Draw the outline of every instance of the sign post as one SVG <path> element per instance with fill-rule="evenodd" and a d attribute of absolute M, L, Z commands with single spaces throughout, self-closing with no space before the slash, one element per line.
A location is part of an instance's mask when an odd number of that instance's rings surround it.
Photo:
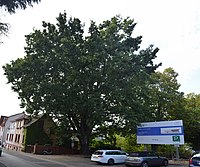
<path fill-rule="evenodd" d="M 180 159 L 179 150 L 179 145 L 177 144 L 175 145 L 174 145 L 176 149 L 176 160 L 179 160 Z"/>

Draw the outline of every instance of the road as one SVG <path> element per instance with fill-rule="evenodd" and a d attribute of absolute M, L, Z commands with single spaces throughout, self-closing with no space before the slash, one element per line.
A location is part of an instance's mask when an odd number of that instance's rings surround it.
<path fill-rule="evenodd" d="M 0 156 L 0 167 L 108 167 L 108 165 L 99 165 L 93 162 L 91 162 L 89 158 L 85 158 L 77 155 L 78 156 L 60 155 L 38 155 L 27 153 L 19 152 L 8 150 L 4 150 L 2 156 L 1 158 Z M 169 167 L 185 167 L 188 165 L 184 164 L 170 164 Z M 118 164 L 116 165 L 111 166 L 113 167 L 125 167 L 125 165 L 123 164 Z"/>
<path fill-rule="evenodd" d="M 33 156 L 32 158 L 31 154 L 27 154 L 19 152 L 12 151 L 8 151 L 4 150 L 2 156 L 1 158 L 0 156 L 0 162 L 5 165 L 4 166 L 9 167 L 55 167 L 53 166 L 60 167 L 66 167 L 66 165 L 63 165 L 55 163 L 41 159 L 35 157 Z"/>
<path fill-rule="evenodd" d="M 89 158 L 85 158 L 80 156 L 76 156 L 56 155 L 38 155 L 20 152 L 13 151 L 9 150 L 4 150 L 2 156 L 1 158 L 0 156 L 0 167 L 103 167 L 108 165 L 99 165 L 93 162 L 91 162 Z M 124 164 L 121 164 L 117 165 L 113 165 L 113 167 L 125 167 L 125 165 Z"/>

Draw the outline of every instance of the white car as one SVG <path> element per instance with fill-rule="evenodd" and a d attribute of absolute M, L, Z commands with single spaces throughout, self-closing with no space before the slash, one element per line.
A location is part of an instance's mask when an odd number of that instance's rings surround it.
<path fill-rule="evenodd" d="M 94 152 L 91 157 L 91 161 L 99 163 L 106 163 L 110 165 L 116 164 L 119 163 L 124 163 L 127 156 L 127 153 L 123 151 L 119 150 L 98 150 Z"/>
<path fill-rule="evenodd" d="M 194 154 L 189 160 L 189 167 L 199 167 L 200 165 L 200 153 L 196 153 L 198 154 Z"/>

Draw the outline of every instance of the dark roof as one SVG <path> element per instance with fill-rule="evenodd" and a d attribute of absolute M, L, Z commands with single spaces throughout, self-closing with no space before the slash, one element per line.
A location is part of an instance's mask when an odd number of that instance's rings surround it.
<path fill-rule="evenodd" d="M 28 115 L 25 114 L 20 117 L 15 120 L 17 121 L 27 119 L 28 119 Z"/>
<path fill-rule="evenodd" d="M 36 122 L 44 116 L 46 116 L 46 114 L 42 114 L 40 115 L 35 118 L 32 118 L 34 119 L 27 124 L 23 126 L 25 127 L 25 128 L 30 126 Z"/>

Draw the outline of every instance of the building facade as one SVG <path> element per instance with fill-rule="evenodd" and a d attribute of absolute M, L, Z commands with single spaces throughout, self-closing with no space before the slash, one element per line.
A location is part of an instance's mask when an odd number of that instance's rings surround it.
<path fill-rule="evenodd" d="M 3 144 L 6 149 L 9 149 L 19 151 L 25 151 L 25 148 L 27 144 L 31 144 L 33 145 L 37 143 L 40 144 L 46 144 L 55 145 L 56 141 L 55 132 L 55 124 L 51 118 L 46 114 L 44 114 L 34 118 L 32 118 L 28 116 L 23 112 L 18 114 L 12 115 L 8 117 L 1 116 L 0 123 L 0 140 Z"/>
<path fill-rule="evenodd" d="M 23 131 L 23 127 L 25 123 L 26 115 L 23 111 L 22 113 L 16 114 L 11 116 L 7 118 L 5 125 L 4 131 L 3 134 L 3 140 L 4 146 L 8 149 L 16 150 L 17 151 L 22 149 L 23 143 L 23 137 L 24 139 Z"/>

